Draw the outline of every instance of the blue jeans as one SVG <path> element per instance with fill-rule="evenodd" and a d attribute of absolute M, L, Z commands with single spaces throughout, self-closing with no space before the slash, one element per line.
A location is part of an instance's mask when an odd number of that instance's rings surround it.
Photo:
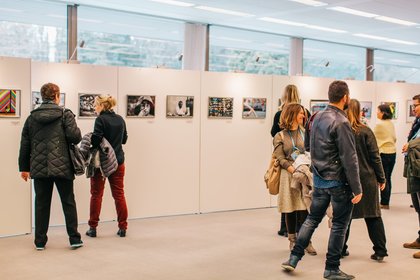
<path fill-rule="evenodd" d="M 315 186 L 312 196 L 312 203 L 310 208 L 310 212 L 300 229 L 299 234 L 294 247 L 291 253 L 301 259 L 304 254 L 304 250 L 308 245 L 316 228 L 322 220 L 330 203 L 332 204 L 333 212 L 332 227 L 330 233 L 326 263 L 325 269 L 332 270 L 338 269 L 340 265 L 340 259 L 342 250 L 344 243 L 347 230 L 351 217 L 353 206 L 351 202 L 352 196 L 352 192 L 348 184 L 331 188 L 316 188 Z"/>

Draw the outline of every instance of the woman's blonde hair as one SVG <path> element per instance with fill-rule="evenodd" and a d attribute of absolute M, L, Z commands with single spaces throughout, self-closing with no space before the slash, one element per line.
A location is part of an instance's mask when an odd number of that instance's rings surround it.
<path fill-rule="evenodd" d="M 361 113 L 360 106 L 360 102 L 356 99 L 351 99 L 348 106 L 347 112 L 347 116 L 351 126 L 352 130 L 356 133 L 358 133 L 359 130 L 363 125 L 360 119 L 360 111 Z"/>
<path fill-rule="evenodd" d="M 280 121 L 280 127 L 284 129 L 289 130 L 291 129 L 293 124 L 296 120 L 301 110 L 305 111 L 305 110 L 302 105 L 298 103 L 292 102 L 294 103 L 289 103 L 284 106 L 281 116 Z"/>
<path fill-rule="evenodd" d="M 283 95 L 281 99 L 282 103 L 280 107 L 281 107 L 282 110 L 284 106 L 290 103 L 300 103 L 300 99 L 299 92 L 297 86 L 293 85 L 294 84 L 290 84 L 285 87 Z"/>
<path fill-rule="evenodd" d="M 100 95 L 95 98 L 95 104 L 102 105 L 104 111 L 109 110 L 110 110 L 116 105 L 116 101 L 115 98 L 109 95 Z"/>

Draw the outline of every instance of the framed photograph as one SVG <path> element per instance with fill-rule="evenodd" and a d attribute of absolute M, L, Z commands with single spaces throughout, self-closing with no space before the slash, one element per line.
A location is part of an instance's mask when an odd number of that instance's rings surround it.
<path fill-rule="evenodd" d="M 167 97 L 166 116 L 170 118 L 189 118 L 193 117 L 194 101 L 194 96 L 186 96 L 168 95 Z"/>
<path fill-rule="evenodd" d="M 127 95 L 127 112 L 126 116 L 128 117 L 147 118 L 154 118 L 155 116 L 155 104 L 156 96 L 146 95 Z"/>
<path fill-rule="evenodd" d="M 250 97 L 248 98 L 243 98 L 243 103 L 242 118 L 247 119 L 264 119 L 266 116 L 266 98 L 254 98 Z"/>
<path fill-rule="evenodd" d="M 79 104 L 78 117 L 83 118 L 92 118 L 96 117 L 94 102 L 96 96 L 100 96 L 100 94 L 79 93 Z"/>
<path fill-rule="evenodd" d="M 406 122 L 408 123 L 413 123 L 416 117 L 414 110 L 415 108 L 413 104 L 413 100 L 407 100 L 407 111 Z"/>
<path fill-rule="evenodd" d="M 0 117 L 9 118 L 20 117 L 20 95 L 21 91 L 20 90 L 12 89 L 0 89 Z"/>
<path fill-rule="evenodd" d="M 360 101 L 360 108 L 362 116 L 363 117 L 368 118 L 366 119 L 371 119 L 372 113 L 372 102 L 368 101 Z"/>
<path fill-rule="evenodd" d="M 325 109 L 329 103 L 329 101 L 327 100 L 310 100 L 310 111 L 312 116 L 315 112 L 321 111 Z"/>
<path fill-rule="evenodd" d="M 33 110 L 39 107 L 43 101 L 42 98 L 41 93 L 38 91 L 32 91 L 32 95 L 31 110 Z M 60 93 L 60 99 L 59 106 L 64 108 L 65 106 L 65 93 Z"/>
<path fill-rule="evenodd" d="M 389 105 L 392 113 L 392 119 L 397 119 L 398 117 L 398 103 L 396 102 L 381 102 L 381 106 L 383 104 Z"/>
<path fill-rule="evenodd" d="M 210 118 L 233 118 L 233 100 L 235 99 L 228 97 L 209 97 L 208 116 Z"/>

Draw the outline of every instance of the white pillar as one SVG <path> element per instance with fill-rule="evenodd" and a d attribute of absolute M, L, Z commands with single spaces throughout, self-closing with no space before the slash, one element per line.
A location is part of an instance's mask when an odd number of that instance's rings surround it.
<path fill-rule="evenodd" d="M 290 41 L 290 46 L 289 67 L 289 75 L 293 76 L 294 75 L 303 75 L 303 39 L 301 38 L 291 38 Z"/>
<path fill-rule="evenodd" d="M 184 41 L 183 60 L 183 65 L 182 69 L 187 70 L 195 70 L 208 71 L 208 66 L 209 38 L 208 25 L 191 23 L 185 23 Z"/>

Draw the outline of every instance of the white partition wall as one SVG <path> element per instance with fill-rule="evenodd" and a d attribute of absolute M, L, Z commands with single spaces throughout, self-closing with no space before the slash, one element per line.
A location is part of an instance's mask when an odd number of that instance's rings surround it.
<path fill-rule="evenodd" d="M 20 111 L 20 117 L 0 117 L 0 124 L 2 136 L 0 139 L 0 146 L 2 146 L 0 176 L 1 180 L 0 211 L 0 236 L 22 234 L 31 232 L 31 187 L 30 182 L 24 182 L 20 177 L 18 166 L 18 159 L 21 131 L 29 111 L 23 108 L 29 108 L 30 94 L 31 60 L 27 59 L 12 58 L 0 57 L 0 89 L 15 89 L 20 91 L 20 97 L 17 98 L 17 110 Z"/>
<path fill-rule="evenodd" d="M 266 119 L 242 119 L 243 97 L 252 97 L 267 98 L 267 104 L 272 104 L 272 76 L 263 76 L 243 74 L 202 72 L 201 93 L 202 100 L 201 125 L 200 192 L 200 211 L 205 212 L 262 207 L 270 207 L 270 199 L 263 181 L 263 175 L 267 167 L 271 152 L 271 138 L 270 134 L 271 122 L 271 110 L 268 105 Z M 209 97 L 233 97 L 233 119 L 208 118 L 208 107 Z"/>
<path fill-rule="evenodd" d="M 134 117 L 126 118 L 128 130 L 128 142 L 125 148 L 126 154 L 126 175 L 125 179 L 126 195 L 129 206 L 129 218 L 196 213 L 199 213 L 199 163 L 200 123 L 200 71 L 183 71 L 160 69 L 119 68 L 119 90 L 120 113 L 125 116 L 127 108 L 127 95 L 156 95 L 155 118 L 140 118 Z M 194 96 L 193 118 L 167 118 L 166 113 L 166 99 L 168 95 L 189 96 Z"/>
<path fill-rule="evenodd" d="M 82 135 L 92 131 L 95 118 L 79 118 L 78 113 L 79 93 L 102 94 L 109 94 L 117 98 L 117 94 L 118 90 L 117 85 L 118 71 L 118 67 L 110 67 L 78 64 L 52 63 L 32 62 L 32 91 L 39 91 L 43 84 L 49 82 L 56 83 L 65 94 L 65 106 L 73 111 L 76 115 L 76 120 L 78 125 L 82 131 Z M 76 178 L 74 185 L 77 207 L 78 211 L 79 223 L 87 223 L 89 216 L 89 212 L 90 190 L 89 181 L 84 175 Z M 111 220 L 116 218 L 114 203 L 109 190 L 109 185 L 107 184 L 105 190 L 101 218 L 102 221 Z M 65 224 L 60 201 L 56 190 L 54 190 L 50 225 Z"/>

